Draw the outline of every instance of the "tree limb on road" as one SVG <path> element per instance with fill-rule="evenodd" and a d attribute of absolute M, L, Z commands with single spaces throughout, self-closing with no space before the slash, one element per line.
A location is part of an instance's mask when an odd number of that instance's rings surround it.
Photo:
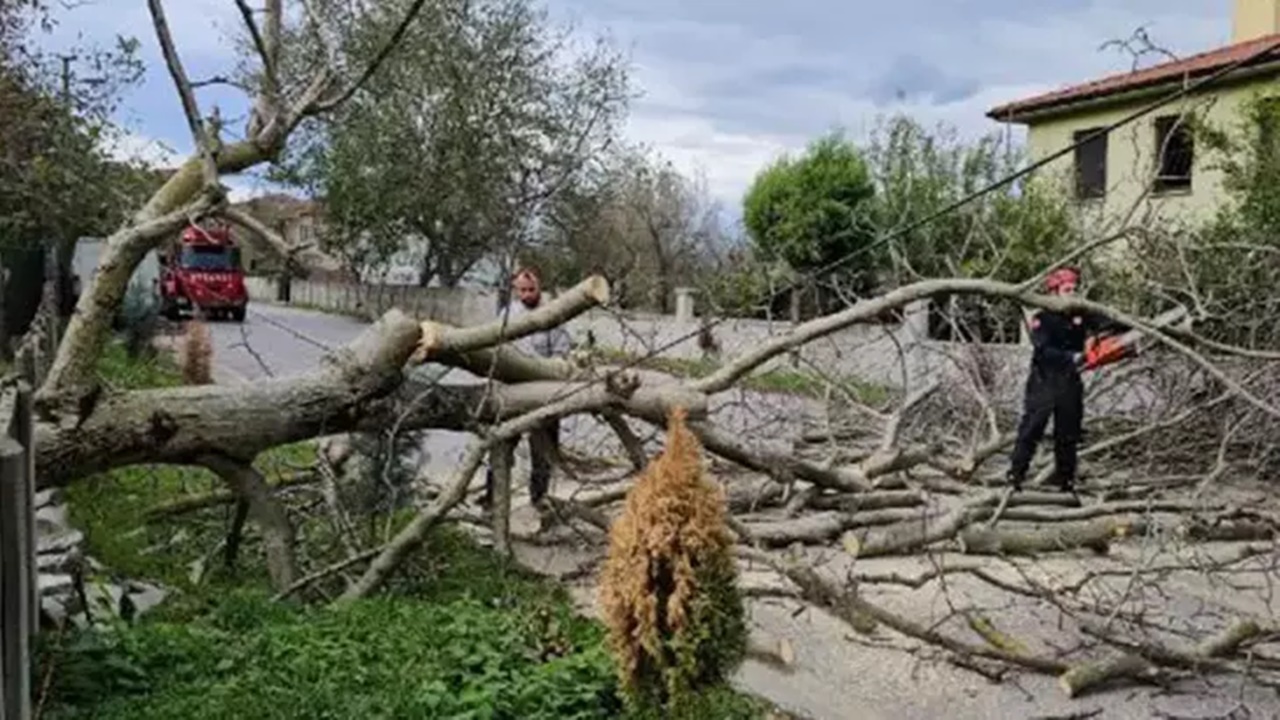
<path fill-rule="evenodd" d="M 321 99 L 341 78 L 335 77 L 327 62 L 315 64 L 308 79 L 298 78 L 298 92 L 291 98 L 277 97 L 277 78 L 271 78 L 281 44 L 283 8 L 277 0 L 267 3 L 268 18 L 260 34 L 268 78 L 253 100 L 253 118 L 246 139 L 222 146 L 214 154 L 206 144 L 197 142 L 196 150 L 134 216 L 132 223 L 106 238 L 98 268 L 87 280 L 54 362 L 38 395 L 45 399 L 84 392 L 96 385 L 92 370 L 105 345 L 112 315 L 121 304 L 128 282 L 145 255 L 183 225 L 164 223 L 163 231 L 154 224 L 177 215 L 188 222 L 216 207 L 216 200 L 202 195 L 219 192 L 206 175 L 235 174 L 278 158 L 292 133 L 305 117 L 333 109 L 358 89 L 394 49 L 404 30 L 394 33 L 377 58 L 335 98 L 322 103 Z M 415 2 L 406 12 L 399 26 L 405 28 L 417 18 L 425 2 Z M 187 101 L 190 87 L 177 84 L 189 121 L 192 108 Z M 165 38 L 162 26 L 156 30 Z M 159 0 L 150 0 L 156 8 Z M 166 53 L 173 60 L 177 54 Z"/>
<path fill-rule="evenodd" d="M 401 389 L 405 365 L 422 341 L 420 324 L 394 308 L 363 332 L 353 343 L 324 357 L 319 369 L 305 376 L 234 386 L 195 386 L 104 395 L 87 418 L 72 422 L 44 422 L 37 425 L 37 445 L 43 485 L 61 485 L 88 474 L 126 465 L 153 462 L 190 463 L 209 453 L 250 458 L 270 447 L 357 428 L 389 407 L 380 403 Z M 438 395 L 432 402 L 421 402 L 412 428 L 436 427 L 458 429 L 474 427 L 473 412 L 479 406 L 490 419 L 557 400 L 557 394 L 573 390 L 561 384 L 546 383 L 495 394 L 480 387 Z M 584 288 L 529 314 L 530 321 L 509 329 L 506 337 L 514 339 L 535 331 L 550 317 L 572 316 L 591 308 L 601 296 L 600 280 L 593 277 L 579 287 Z M 667 397 L 647 390 L 633 395 L 631 410 L 649 415 L 662 411 Z M 456 345 L 451 331 L 441 330 L 434 339 Z M 697 409 L 699 397 L 676 396 Z M 476 334 L 463 330 L 463 344 Z"/>

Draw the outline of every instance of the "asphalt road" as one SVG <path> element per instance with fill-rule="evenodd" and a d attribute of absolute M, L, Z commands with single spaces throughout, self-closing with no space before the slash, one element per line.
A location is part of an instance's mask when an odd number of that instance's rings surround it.
<path fill-rule="evenodd" d="M 270 305 L 255 304 L 250 307 L 245 323 L 222 321 L 209 324 L 214 343 L 215 363 L 221 381 L 234 382 L 295 375 L 314 369 L 324 352 L 350 342 L 366 327 L 366 323 L 352 318 Z"/>
<path fill-rule="evenodd" d="M 818 611 L 797 612 L 794 602 L 780 600 L 755 602 L 752 617 L 756 642 L 773 646 L 784 640 L 794 649 L 795 663 L 787 672 L 749 660 L 735 678 L 736 682 L 796 713 L 813 718 L 846 719 L 1095 717 L 1104 718 L 1280 717 L 1280 705 L 1273 694 L 1226 679 L 1190 694 L 1131 688 L 1067 700 L 1053 678 L 1021 674 L 995 685 L 975 673 L 950 666 L 934 650 L 903 651 L 900 636 L 883 629 L 870 638 L 855 636 L 847 626 Z M 351 341 L 366 325 L 350 318 L 256 303 L 244 324 L 212 323 L 218 381 L 227 383 L 300 374 L 314 368 L 324 351 Z M 868 597 L 911 616 L 940 622 L 949 616 L 948 600 L 962 594 L 969 603 L 984 604 L 1004 632 L 1024 637 L 1053 637 L 1058 615 L 1009 605 L 1007 595 L 993 595 L 989 586 L 951 581 L 944 595 L 934 584 L 917 591 L 867 589 Z M 1223 599 L 1221 590 L 1208 587 L 1193 575 L 1167 583 L 1170 595 L 1159 603 L 1169 612 L 1201 612 L 1206 602 L 1274 617 L 1272 599 L 1238 591 Z M 794 419 L 767 419 L 786 415 L 788 401 L 772 396 L 730 397 L 731 407 L 720 410 L 718 423 L 758 438 L 777 438 L 786 434 L 772 423 L 795 424 Z M 431 432 L 426 442 L 433 472 L 444 473 L 461 457 L 467 438 L 458 433 Z M 581 549 L 516 548 L 523 561 L 566 570 L 582 559 Z M 859 560 L 859 570 L 914 575 L 928 569 L 916 560 Z M 1066 577 L 1085 571 L 1081 560 L 1066 557 L 1045 562 L 1042 567 Z M 576 432 L 569 426 L 566 439 L 571 448 L 598 453 L 593 432 Z M 852 560 L 827 550 L 838 560 L 826 571 L 842 575 Z M 584 586 L 577 595 L 584 609 L 590 610 L 594 593 Z M 513 518 L 513 530 L 529 523 L 527 507 Z M 451 373 L 444 382 L 475 382 L 464 373 Z M 752 584 L 767 576 L 748 573 L 743 579 Z M 1071 638 L 1055 637 L 1059 647 L 1071 645 Z M 1243 704 L 1251 714 L 1235 714 Z M 960 634 L 952 617 L 951 631 Z"/>

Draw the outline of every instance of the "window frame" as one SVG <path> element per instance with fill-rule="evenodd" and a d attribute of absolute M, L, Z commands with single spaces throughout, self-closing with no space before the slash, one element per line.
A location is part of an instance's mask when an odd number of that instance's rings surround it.
<path fill-rule="evenodd" d="M 1109 133 L 1101 133 L 1104 127 L 1093 127 L 1075 131 L 1071 136 L 1074 145 L 1073 162 L 1075 184 L 1074 189 L 1076 199 L 1085 201 L 1105 199 L 1107 192 L 1107 180 L 1109 145 Z M 1091 174 L 1086 164 L 1096 164 Z M 1091 140 L 1085 142 L 1085 138 L 1095 134 L 1099 134 Z M 1090 155 L 1091 148 L 1097 156 Z"/>
<path fill-rule="evenodd" d="M 1186 194 L 1192 191 L 1195 171 L 1195 137 L 1186 115 L 1175 114 L 1156 117 L 1153 121 L 1156 172 L 1152 180 L 1152 190 L 1154 194 Z M 1185 162 L 1185 173 L 1168 172 L 1178 168 L 1172 164 Z M 1185 143 L 1184 147 L 1178 147 L 1170 140 L 1183 137 Z M 1175 157 L 1180 151 L 1185 152 L 1187 156 L 1185 160 Z"/>

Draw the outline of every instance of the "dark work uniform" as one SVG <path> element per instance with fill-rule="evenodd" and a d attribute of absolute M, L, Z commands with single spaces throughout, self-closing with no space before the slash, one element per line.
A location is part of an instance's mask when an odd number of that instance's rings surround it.
<path fill-rule="evenodd" d="M 1034 348 L 1030 371 L 1026 384 L 1023 413 L 1019 426 L 1008 479 L 1018 489 L 1025 479 L 1029 466 L 1050 419 L 1054 421 L 1054 465 L 1053 482 L 1063 489 L 1070 489 L 1076 479 L 1077 467 L 1077 450 L 1080 439 L 1083 414 L 1083 386 L 1076 358 L 1084 352 L 1086 337 L 1097 333 L 1123 331 L 1123 327 L 1103 317 L 1077 313 L 1067 314 L 1042 310 L 1033 317 L 1031 337 Z"/>

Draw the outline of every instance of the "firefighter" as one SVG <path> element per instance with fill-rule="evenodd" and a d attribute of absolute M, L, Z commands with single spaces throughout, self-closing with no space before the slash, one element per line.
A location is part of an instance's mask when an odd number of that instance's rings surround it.
<path fill-rule="evenodd" d="M 1125 354 L 1125 349 L 1107 335 L 1126 329 L 1104 317 L 1086 313 L 1041 310 L 1030 321 L 1033 354 L 1025 390 L 1023 413 L 1018 428 L 1008 479 L 1014 490 L 1020 490 L 1035 452 L 1050 419 L 1054 421 L 1054 470 L 1050 482 L 1064 491 L 1073 492 L 1077 471 L 1077 453 L 1083 417 L 1083 385 L 1079 369 L 1093 369 L 1116 361 Z M 1070 266 L 1054 270 L 1045 280 L 1046 292 L 1064 297 L 1075 293 L 1080 279 L 1080 271 Z"/>

